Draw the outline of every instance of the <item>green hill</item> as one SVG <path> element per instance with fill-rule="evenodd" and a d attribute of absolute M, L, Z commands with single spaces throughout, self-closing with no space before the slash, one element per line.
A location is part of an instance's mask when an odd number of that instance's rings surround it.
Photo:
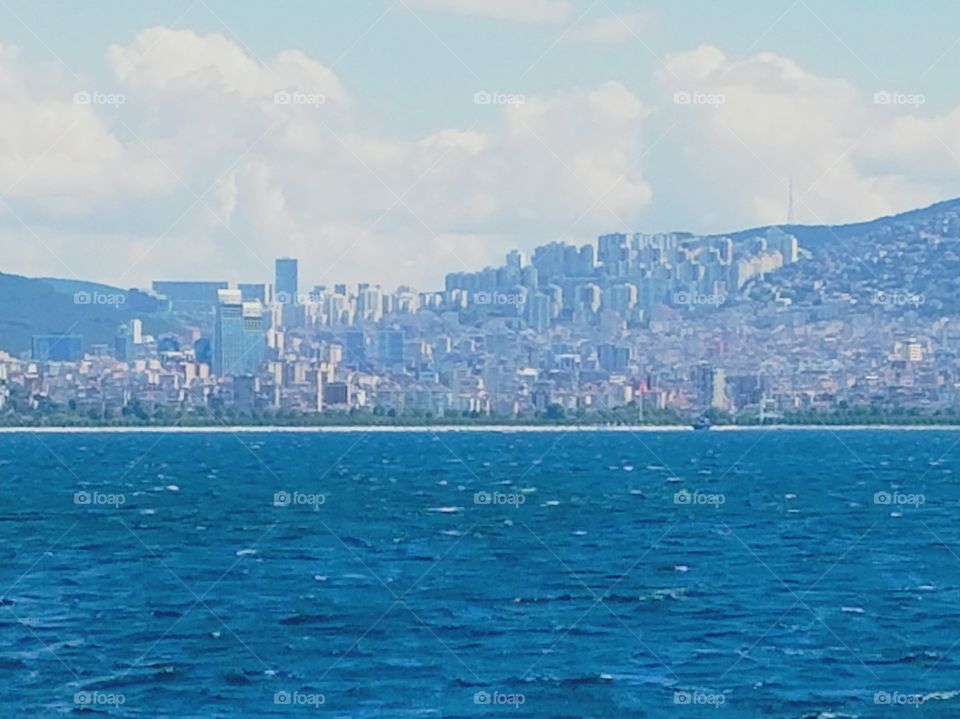
<path fill-rule="evenodd" d="M 145 333 L 158 335 L 179 330 L 178 326 L 166 318 L 156 314 L 146 295 L 138 291 L 129 291 L 98 284 L 66 280 L 35 279 L 0 273 L 0 350 L 19 355 L 30 350 L 32 334 L 69 333 L 82 335 L 85 348 L 98 343 L 112 344 L 119 325 L 139 317 L 143 322 Z"/>

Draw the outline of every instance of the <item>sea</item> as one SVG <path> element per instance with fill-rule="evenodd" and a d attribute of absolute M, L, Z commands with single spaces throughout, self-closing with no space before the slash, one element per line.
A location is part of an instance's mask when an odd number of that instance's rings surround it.
<path fill-rule="evenodd" d="M 717 717 L 960 717 L 960 431 L 758 429 L 734 432 L 568 431 L 121 432 L 0 434 L 0 716 L 249 717 Z"/>

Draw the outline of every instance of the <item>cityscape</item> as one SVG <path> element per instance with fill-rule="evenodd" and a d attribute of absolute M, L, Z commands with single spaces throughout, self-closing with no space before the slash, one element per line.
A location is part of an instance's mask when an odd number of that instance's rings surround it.
<path fill-rule="evenodd" d="M 0 717 L 445 719 L 899 719 L 960 718 L 960 159 L 960 3 L 809 0 L 367 0 L 360 2 L 229 0 L 100 1 L 0 0 L 0 671 Z"/>
<path fill-rule="evenodd" d="M 713 237 L 678 234 L 613 233 L 581 246 L 553 242 L 536 247 L 529 258 L 511 250 L 501 266 L 446 274 L 443 290 L 425 291 L 403 286 L 391 291 L 372 283 L 305 286 L 301 278 L 310 272 L 294 258 L 276 258 L 273 281 L 248 282 L 156 280 L 148 290 L 79 289 L 71 302 L 86 310 L 125 309 L 135 301 L 147 310 L 115 325 L 113 342 L 95 342 L 67 328 L 31 336 L 29 351 L 0 354 L 0 405 L 8 422 L 198 423 L 425 422 L 549 422 L 617 424 L 832 422 L 951 421 L 960 402 L 960 333 L 943 308 L 953 301 L 938 278 L 957 264 L 956 243 L 960 242 L 960 211 L 949 202 L 881 221 L 823 240 L 807 228 L 777 227 Z M 156 335 L 149 328 L 160 319 L 178 330 Z M 928 272 L 900 273 L 904 258 Z M 853 244 L 861 253 L 857 262 L 848 260 Z"/>

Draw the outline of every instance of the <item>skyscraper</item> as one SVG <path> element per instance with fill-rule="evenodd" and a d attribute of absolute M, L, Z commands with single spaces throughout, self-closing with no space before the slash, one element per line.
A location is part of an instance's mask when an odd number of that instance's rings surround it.
<path fill-rule="evenodd" d="M 243 355 L 241 363 L 244 372 L 252 374 L 257 372 L 264 359 L 266 340 L 263 305 L 258 301 L 244 301 L 242 305 L 243 329 Z"/>
<path fill-rule="evenodd" d="M 242 296 L 239 290 L 218 290 L 218 303 L 216 313 L 213 349 L 213 369 L 216 375 L 240 374 L 244 348 L 244 325 Z"/>
<path fill-rule="evenodd" d="M 281 305 L 281 322 L 284 327 L 297 327 L 302 324 L 300 320 L 302 316 L 299 305 L 298 290 L 298 260 L 291 258 L 278 258 L 275 263 L 275 283 L 276 299 Z"/>

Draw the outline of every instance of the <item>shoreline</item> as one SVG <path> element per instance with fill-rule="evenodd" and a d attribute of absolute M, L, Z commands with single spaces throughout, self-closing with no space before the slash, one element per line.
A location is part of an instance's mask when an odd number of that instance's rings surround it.
<path fill-rule="evenodd" d="M 581 425 L 478 425 L 416 425 L 412 426 L 392 425 L 296 426 L 270 425 L 201 426 L 191 427 L 167 426 L 30 426 L 0 427 L 0 434 L 115 434 L 119 433 L 178 434 L 294 433 L 298 434 L 321 433 L 478 433 L 586 433 L 609 432 L 626 433 L 695 432 L 690 425 Z M 719 425 L 697 433 L 727 432 L 814 431 L 960 431 L 960 425 L 782 425 Z"/>

